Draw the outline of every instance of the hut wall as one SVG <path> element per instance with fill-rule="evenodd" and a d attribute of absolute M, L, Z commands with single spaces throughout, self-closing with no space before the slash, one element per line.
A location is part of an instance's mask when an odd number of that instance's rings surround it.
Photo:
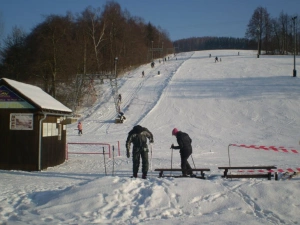
<path fill-rule="evenodd" d="M 33 116 L 33 130 L 14 130 L 10 129 L 10 117 L 11 113 L 15 113 L 19 114 L 30 113 L 34 115 L 34 111 L 29 109 L 0 109 L 0 141 L 1 145 L 0 150 L 0 169 L 12 170 L 21 170 L 32 171 L 38 169 L 38 154 L 37 150 L 38 144 L 38 137 L 39 125 L 35 117 Z"/>
<path fill-rule="evenodd" d="M 63 130 L 63 125 L 59 126 L 60 125 L 62 121 L 61 121 L 59 116 L 53 116 L 48 115 L 46 119 L 41 123 L 43 123 L 43 127 L 45 127 L 45 123 L 47 123 L 49 133 L 48 135 L 43 133 L 42 138 L 42 156 L 41 169 L 45 169 L 48 167 L 52 167 L 60 164 L 64 162 L 66 158 L 65 150 L 66 142 L 66 130 Z M 50 136 L 50 132 L 51 128 L 49 127 L 52 127 L 52 129 L 56 129 L 56 132 L 59 132 L 58 129 L 61 129 L 61 137 L 60 139 L 57 133 L 53 134 L 53 132 Z M 42 129 L 42 132 L 45 132 L 45 129 Z"/>
<path fill-rule="evenodd" d="M 44 118 L 43 114 L 38 114 L 32 110 L 22 109 L 0 109 L 0 141 L 1 145 L 0 150 L 0 169 L 7 170 L 14 170 L 35 171 L 39 170 L 39 139 L 40 119 Z M 66 139 L 66 130 L 63 130 L 63 125 L 61 124 L 60 117 L 47 115 L 46 119 L 42 121 L 41 154 L 41 169 L 44 169 L 58 165 L 64 162 L 66 157 L 65 153 Z M 10 130 L 10 117 L 11 113 L 15 113 L 19 114 L 30 113 L 33 115 L 33 130 Z M 48 135 L 43 135 L 44 122 L 51 128 L 47 128 Z M 61 133 L 61 138 L 57 135 Z M 61 129 L 61 132 L 58 131 L 57 129 Z"/>

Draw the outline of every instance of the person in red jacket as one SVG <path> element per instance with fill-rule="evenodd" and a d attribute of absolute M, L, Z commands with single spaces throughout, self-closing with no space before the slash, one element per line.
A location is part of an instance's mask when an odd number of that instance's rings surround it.
<path fill-rule="evenodd" d="M 192 144 L 191 146 L 192 140 L 188 134 L 178 130 L 179 129 L 175 128 L 172 131 L 172 135 L 176 137 L 178 145 L 179 146 L 174 146 L 172 143 L 171 148 L 174 149 L 178 149 L 180 150 L 181 162 L 182 175 L 185 176 L 189 175 L 191 176 L 195 176 L 192 171 L 192 169 L 188 161 L 189 156 L 192 154 Z"/>
<path fill-rule="evenodd" d="M 82 133 L 82 128 L 83 130 L 82 125 L 82 123 L 80 122 L 79 121 L 77 126 L 78 130 L 78 135 L 81 135 Z"/>

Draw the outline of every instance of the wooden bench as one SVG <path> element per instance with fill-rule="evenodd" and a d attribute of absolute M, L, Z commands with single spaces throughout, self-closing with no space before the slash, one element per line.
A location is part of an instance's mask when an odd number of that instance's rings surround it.
<path fill-rule="evenodd" d="M 233 167 L 218 167 L 218 169 L 224 169 L 224 175 L 221 177 L 228 178 L 268 178 L 268 180 L 271 180 L 272 174 L 272 169 L 277 169 L 277 167 L 273 166 L 235 166 Z M 264 174 L 263 171 L 258 174 L 257 173 L 253 174 L 252 173 L 248 174 L 228 174 L 229 169 L 230 170 L 267 170 L 266 174 L 265 172 Z"/>
<path fill-rule="evenodd" d="M 166 171 L 175 172 L 177 171 L 178 172 L 180 171 L 181 173 L 182 169 L 176 168 L 171 168 L 173 169 L 167 168 L 157 168 L 159 169 L 155 169 L 155 171 L 159 171 L 159 177 L 165 177 L 163 173 Z M 199 171 L 201 172 L 201 176 L 197 178 L 200 178 L 205 179 L 205 175 L 204 171 L 210 171 L 210 169 L 208 168 L 196 168 L 192 169 L 193 173 L 195 171 Z"/>

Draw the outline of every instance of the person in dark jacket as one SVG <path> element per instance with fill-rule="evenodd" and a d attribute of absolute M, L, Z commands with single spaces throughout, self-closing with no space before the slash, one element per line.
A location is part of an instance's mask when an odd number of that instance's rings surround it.
<path fill-rule="evenodd" d="M 177 130 L 179 129 L 175 128 L 172 131 L 172 135 L 175 136 L 176 136 L 177 140 L 178 146 L 174 146 L 173 143 L 171 147 L 173 149 L 178 149 L 180 150 L 181 162 L 182 175 L 184 176 L 191 175 L 189 176 L 194 176 L 191 169 L 192 169 L 188 161 L 189 156 L 192 154 L 192 145 L 191 147 L 192 140 L 189 136 L 188 134 Z"/>
<path fill-rule="evenodd" d="M 120 93 L 118 96 L 118 104 L 121 104 L 122 100 L 122 95 Z"/>
<path fill-rule="evenodd" d="M 147 139 L 148 137 L 150 143 L 154 142 L 152 133 L 146 128 L 139 125 L 137 125 L 133 127 L 133 128 L 128 134 L 128 136 L 126 142 L 127 158 L 131 157 L 130 156 L 130 146 L 132 142 L 133 144 L 132 156 L 133 166 L 133 177 L 137 177 L 138 172 L 140 163 L 140 157 L 142 160 L 142 178 L 145 179 L 147 178 L 147 174 L 149 166 L 148 157 L 148 153 L 149 151 L 147 143 Z"/>
<path fill-rule="evenodd" d="M 123 112 L 119 112 L 117 119 L 119 119 L 120 123 L 123 123 L 126 119 L 126 117 L 125 117 Z"/>

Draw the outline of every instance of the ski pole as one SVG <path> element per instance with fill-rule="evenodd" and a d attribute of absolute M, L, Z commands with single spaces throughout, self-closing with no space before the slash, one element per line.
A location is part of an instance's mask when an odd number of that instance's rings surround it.
<path fill-rule="evenodd" d="M 195 170 L 196 168 L 193 158 L 192 153 L 191 155 L 192 160 L 193 162 Z"/>
<path fill-rule="evenodd" d="M 152 143 L 150 143 L 150 163 L 151 177 L 152 177 L 153 170 L 152 169 Z"/>
<path fill-rule="evenodd" d="M 112 146 L 113 154 L 113 166 L 112 175 L 114 175 L 114 146 Z"/>
<path fill-rule="evenodd" d="M 105 156 L 105 151 L 103 146 L 103 151 L 104 163 L 105 171 L 105 175 L 107 175 L 106 169 Z"/>
<path fill-rule="evenodd" d="M 172 174 L 172 164 L 173 152 L 173 148 L 171 146 L 172 151 L 171 152 L 171 166 L 170 177 Z M 173 147 L 173 144 L 172 145 Z"/>

